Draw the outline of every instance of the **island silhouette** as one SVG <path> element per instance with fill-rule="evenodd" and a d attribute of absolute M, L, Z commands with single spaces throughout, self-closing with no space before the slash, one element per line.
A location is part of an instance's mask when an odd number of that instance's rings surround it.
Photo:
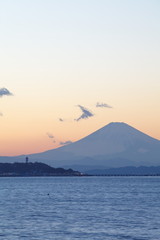
<path fill-rule="evenodd" d="M 81 176 L 82 174 L 81 172 L 75 171 L 71 169 L 57 168 L 52 167 L 44 163 L 39 162 L 35 162 L 33 163 L 28 161 L 28 157 L 26 157 L 26 162 L 4 163 L 0 163 L 0 174 L 1 178 L 3 176 Z"/>

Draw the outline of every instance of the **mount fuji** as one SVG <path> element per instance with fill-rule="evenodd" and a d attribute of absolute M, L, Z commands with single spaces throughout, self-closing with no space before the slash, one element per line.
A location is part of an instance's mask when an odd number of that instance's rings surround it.
<path fill-rule="evenodd" d="M 137 166 L 156 166 L 160 165 L 160 141 L 151 137 L 132 127 L 125 123 L 113 122 L 96 131 L 88 136 L 80 140 L 70 144 L 54 149 L 43 152 L 29 155 L 28 156 L 31 161 L 40 161 L 48 164 L 55 167 L 70 167 L 76 170 L 81 170 L 101 169 L 113 167 Z M 16 161 L 24 160 L 24 156 L 17 156 Z M 9 160 L 13 160 L 13 157 L 10 157 Z"/>

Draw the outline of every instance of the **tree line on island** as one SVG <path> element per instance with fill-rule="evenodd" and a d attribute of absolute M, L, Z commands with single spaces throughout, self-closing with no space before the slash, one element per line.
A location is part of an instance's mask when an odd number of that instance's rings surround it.
<path fill-rule="evenodd" d="M 28 157 L 26 157 L 26 161 L 25 162 L 5 163 L 0 163 L 0 177 L 11 176 L 160 176 L 160 166 L 142 166 L 136 167 L 132 166 L 115 168 L 87 170 L 83 173 L 79 171 L 76 171 L 70 168 L 69 169 L 65 169 L 61 167 L 57 168 L 52 167 L 44 163 L 38 162 L 30 162 L 28 161 Z"/>
<path fill-rule="evenodd" d="M 75 171 L 71 169 L 57 168 L 52 167 L 46 164 L 40 162 L 36 162 L 34 163 L 26 161 L 25 163 L 21 163 L 17 162 L 13 163 L 0 163 L 0 176 L 79 176 L 83 175 L 83 174 L 77 171 Z"/>

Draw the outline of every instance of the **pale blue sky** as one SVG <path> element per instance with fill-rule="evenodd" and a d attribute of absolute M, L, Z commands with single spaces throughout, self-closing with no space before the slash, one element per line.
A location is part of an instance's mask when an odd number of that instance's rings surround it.
<path fill-rule="evenodd" d="M 0 153 L 15 152 L 9 149 L 11 142 L 15 142 L 14 149 L 20 152 L 18 144 L 22 138 L 27 148 L 28 140 L 32 138 L 36 141 L 35 151 L 39 151 L 44 144 L 44 149 L 55 147 L 46 136 L 46 131 L 56 135 L 59 141 L 77 140 L 111 121 L 124 121 L 151 135 L 160 139 L 160 73 L 159 69 L 160 57 L 160 0 L 102 0 L 96 1 L 86 0 L 76 1 L 66 0 L 55 1 L 47 0 L 43 1 L 33 0 L 23 1 L 18 0 L 12 1 L 6 0 L 0 2 L 0 50 L 1 54 L 0 61 L 0 88 L 4 87 L 13 92 L 14 97 L 5 97 L 0 99 L 0 111 L 4 115 L 0 117 L 1 125 L 1 146 L 5 143 L 4 149 L 0 149 Z M 78 123 L 71 122 L 71 120 L 79 117 L 79 110 L 75 105 L 81 105 L 93 111 L 95 115 L 92 119 L 84 120 Z M 94 108 L 96 102 L 101 102 L 111 105 L 113 109 L 98 110 Z M 64 125 L 56 122 L 59 117 L 70 119 Z M 34 150 L 28 145 L 28 152 Z M 16 134 L 15 140 L 12 133 Z"/>

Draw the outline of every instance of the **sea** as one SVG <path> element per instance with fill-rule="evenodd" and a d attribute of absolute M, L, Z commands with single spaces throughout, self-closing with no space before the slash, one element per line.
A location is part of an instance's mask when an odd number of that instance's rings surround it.
<path fill-rule="evenodd" d="M 160 177 L 93 177 L 86 177 L 0 177 L 0 240 L 73 240 L 77 239 L 100 240 L 160 240 Z"/>

